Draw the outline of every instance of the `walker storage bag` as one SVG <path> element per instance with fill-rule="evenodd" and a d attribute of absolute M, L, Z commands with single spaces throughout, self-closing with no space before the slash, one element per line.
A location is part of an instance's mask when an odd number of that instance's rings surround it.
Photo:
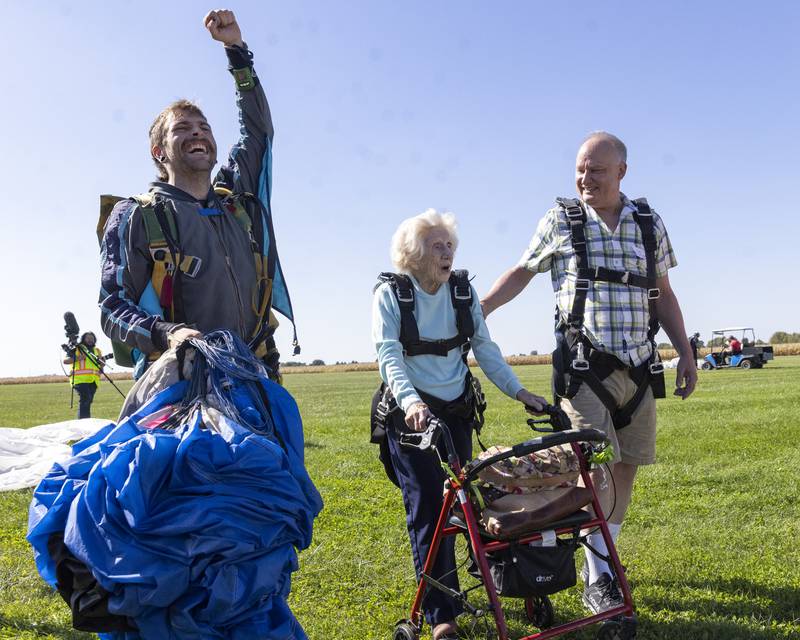
<path fill-rule="evenodd" d="M 36 489 L 30 509 L 28 537 L 40 575 L 71 605 L 75 627 L 98 632 L 104 640 L 150 640 L 307 638 L 286 603 L 292 574 L 297 568 L 297 552 L 310 544 L 314 519 L 322 508 L 321 498 L 304 468 L 302 423 L 295 402 L 287 391 L 268 379 L 264 367 L 235 335 L 220 330 L 192 342 L 192 349 L 162 356 L 177 372 L 171 385 L 138 390 L 145 401 L 124 417 L 74 445 L 71 458 L 55 464 Z"/>
<path fill-rule="evenodd" d="M 491 577 L 500 596 L 522 598 L 552 594 L 574 586 L 577 581 L 574 556 L 577 545 L 577 537 L 566 539 L 557 537 L 555 546 L 534 546 L 513 544 L 504 550 L 487 554 Z"/>

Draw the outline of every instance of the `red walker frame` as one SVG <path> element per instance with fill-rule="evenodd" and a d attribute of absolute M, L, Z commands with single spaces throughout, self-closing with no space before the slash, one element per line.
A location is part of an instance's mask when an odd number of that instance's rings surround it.
<path fill-rule="evenodd" d="M 470 545 L 481 575 L 495 621 L 499 640 L 509 640 L 508 630 L 502 607 L 488 565 L 486 554 L 508 548 L 512 544 L 525 544 L 542 538 L 541 532 L 553 530 L 545 526 L 512 540 L 484 541 L 465 485 L 476 476 L 478 465 L 469 463 L 463 468 L 454 452 L 447 427 L 435 419 L 428 430 L 441 429 L 448 447 L 448 462 L 453 474 L 447 481 L 447 490 L 431 544 L 408 619 L 397 624 L 410 623 L 418 635 L 424 622 L 421 606 L 428 584 L 427 579 L 443 538 L 464 533 L 464 528 L 449 524 L 456 498 L 461 506 Z M 521 443 L 500 456 L 493 456 L 488 463 L 507 457 L 524 455 L 559 444 L 570 444 L 580 463 L 580 473 L 585 486 L 590 489 L 592 497 L 591 503 L 595 514 L 602 514 L 581 522 L 578 526 L 582 529 L 598 527 L 608 550 L 609 559 L 623 596 L 623 605 L 598 614 L 573 620 L 518 639 L 523 640 L 545 640 L 599 622 L 622 617 L 635 620 L 631 592 L 598 498 L 580 442 L 605 441 L 605 434 L 592 429 L 572 429 L 565 431 L 558 431 Z M 574 533 L 576 526 L 572 525 L 554 529 L 557 535 Z M 488 465 L 480 463 L 480 469 Z"/>

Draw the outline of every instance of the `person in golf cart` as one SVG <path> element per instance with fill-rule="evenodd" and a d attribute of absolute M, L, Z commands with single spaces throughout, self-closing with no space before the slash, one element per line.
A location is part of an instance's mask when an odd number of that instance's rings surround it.
<path fill-rule="evenodd" d="M 730 363 L 731 357 L 736 355 L 740 355 L 742 351 L 742 343 L 737 339 L 735 335 L 730 335 L 725 341 L 726 345 L 722 352 L 724 362 Z"/>
<path fill-rule="evenodd" d="M 455 216 L 430 209 L 420 215 L 404 220 L 393 235 L 391 246 L 392 261 L 398 273 L 382 273 L 374 294 L 372 332 L 381 376 L 398 407 L 387 418 L 386 431 L 391 463 L 401 489 L 407 516 L 407 525 L 417 577 L 423 569 L 443 500 L 442 488 L 445 475 L 434 453 L 400 447 L 399 436 L 404 430 L 423 431 L 431 417 L 436 417 L 448 424 L 462 464 L 471 458 L 476 396 L 467 364 L 467 354 L 470 348 L 483 372 L 505 394 L 537 410 L 544 409 L 547 400 L 526 390 L 505 361 L 497 345 L 492 341 L 482 315 L 477 295 L 469 283 L 467 271 L 452 271 L 457 241 Z M 439 590 L 431 589 L 426 596 L 423 606 L 435 640 L 458 638 L 454 620 L 461 612 L 461 605 Z M 458 590 L 453 537 L 444 539 L 431 575 L 453 589 Z"/>

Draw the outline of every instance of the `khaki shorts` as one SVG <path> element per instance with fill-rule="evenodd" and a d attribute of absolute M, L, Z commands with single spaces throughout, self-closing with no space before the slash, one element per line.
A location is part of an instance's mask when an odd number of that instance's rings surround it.
<path fill-rule="evenodd" d="M 651 389 L 647 390 L 644 397 L 633 414 L 630 424 L 619 430 L 614 429 L 610 414 L 601 401 L 584 382 L 572 400 L 562 399 L 561 406 L 570 418 L 573 428 L 594 428 L 607 434 L 614 449 L 614 463 L 621 462 L 633 465 L 648 465 L 655 463 L 656 427 L 656 403 Z M 637 387 L 626 370 L 614 370 L 610 376 L 603 380 L 604 385 L 621 407 L 635 395 Z"/>

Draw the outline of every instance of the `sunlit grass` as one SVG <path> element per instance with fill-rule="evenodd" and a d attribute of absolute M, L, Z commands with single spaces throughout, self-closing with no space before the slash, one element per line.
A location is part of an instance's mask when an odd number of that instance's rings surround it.
<path fill-rule="evenodd" d="M 659 401 L 658 464 L 642 469 L 618 546 L 631 581 L 640 622 L 639 638 L 690 640 L 800 638 L 800 444 L 800 357 L 781 357 L 762 370 L 701 372 L 697 393 L 685 403 L 673 397 Z M 292 607 L 312 640 L 389 639 L 395 621 L 407 615 L 415 585 L 400 493 L 384 477 L 373 446 L 367 443 L 369 400 L 378 380 L 375 372 L 299 374 L 286 376 L 286 384 L 298 400 L 305 421 L 307 465 L 327 504 L 316 523 L 313 545 L 301 555 L 301 567 L 293 580 Z M 78 639 L 93 636 L 71 631 L 67 607 L 37 576 L 24 535 L 31 490 L 0 494 L 0 638 Z M 0 386 L 0 426 L 27 426 L 70 419 L 69 390 L 66 384 Z M 484 436 L 486 444 L 519 442 L 529 434 L 518 405 L 483 382 L 490 404 Z M 550 369 L 545 366 L 523 366 L 516 369 L 528 389 L 548 396 Z M 558 619 L 582 615 L 579 590 L 575 588 L 554 597 Z M 108 385 L 103 386 L 93 407 L 93 415 L 114 418 L 121 402 Z M 513 631 L 518 637 L 527 631 L 518 601 L 507 601 Z M 595 629 L 572 635 L 581 639 L 594 638 Z"/>

